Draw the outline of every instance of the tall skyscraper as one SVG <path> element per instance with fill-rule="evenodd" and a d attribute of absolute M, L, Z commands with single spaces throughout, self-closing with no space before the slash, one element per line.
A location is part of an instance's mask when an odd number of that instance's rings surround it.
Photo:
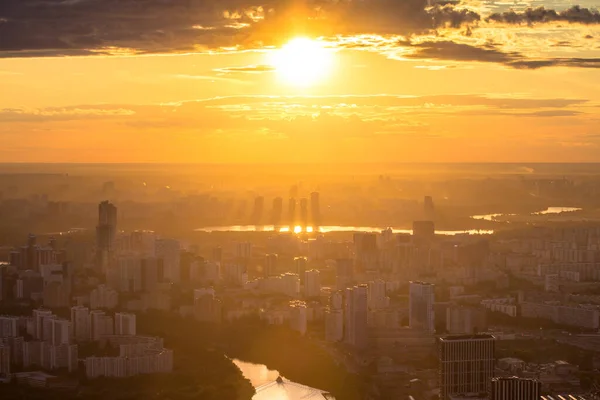
<path fill-rule="evenodd" d="M 290 226 L 290 230 L 293 231 L 294 227 L 296 224 L 296 199 L 294 198 L 290 198 L 288 204 L 288 222 Z"/>
<path fill-rule="evenodd" d="M 319 192 L 312 192 L 310 195 L 310 200 L 311 218 L 312 224 L 315 229 L 320 226 L 321 222 L 320 198 Z"/>
<path fill-rule="evenodd" d="M 495 338 L 490 335 L 467 335 L 463 336 L 448 336 L 440 338 L 438 350 L 439 358 L 439 372 L 440 400 L 449 400 L 449 395 L 463 393 L 488 393 L 491 380 L 494 376 L 495 353 Z"/>
<path fill-rule="evenodd" d="M 283 210 L 283 199 L 280 197 L 276 197 L 273 201 L 271 220 L 271 223 L 276 227 L 280 225 L 282 221 L 281 222 Z"/>
<path fill-rule="evenodd" d="M 377 270 L 378 266 L 378 255 L 379 255 L 377 243 L 377 234 L 361 232 L 353 235 L 354 247 L 357 270 L 361 271 L 370 270 Z"/>
<path fill-rule="evenodd" d="M 107 201 L 104 201 L 99 204 L 98 213 L 98 224 L 96 228 L 96 248 L 97 264 L 98 268 L 104 271 L 108 268 L 108 263 L 113 251 L 117 230 L 117 208 L 111 203 Z"/>
<path fill-rule="evenodd" d="M 434 333 L 435 330 L 434 305 L 435 300 L 434 285 L 429 283 L 417 281 L 411 281 L 409 288 L 409 324 L 412 329 L 421 330 L 430 333 Z"/>
<path fill-rule="evenodd" d="M 541 395 L 541 382 L 537 380 L 533 379 L 513 377 L 507 377 L 503 378 L 492 378 L 490 390 L 490 400 L 539 400 Z"/>
<path fill-rule="evenodd" d="M 304 228 L 309 225 L 308 224 L 308 200 L 305 198 L 301 198 L 300 201 L 300 216 L 299 221 L 300 225 Z"/>
<path fill-rule="evenodd" d="M 260 196 L 259 196 L 255 198 L 254 203 L 253 210 L 251 218 L 251 224 L 256 225 L 257 225 L 261 224 L 262 220 L 263 213 L 264 207 L 264 197 Z"/>
<path fill-rule="evenodd" d="M 368 314 L 367 285 L 363 284 L 345 289 L 345 299 L 344 310 L 345 318 L 344 341 L 348 344 L 357 348 L 362 349 L 368 345 Z"/>
<path fill-rule="evenodd" d="M 425 196 L 424 199 L 424 215 L 426 220 L 428 220 L 433 221 L 435 216 L 434 211 L 434 207 L 433 198 L 430 196 Z"/>

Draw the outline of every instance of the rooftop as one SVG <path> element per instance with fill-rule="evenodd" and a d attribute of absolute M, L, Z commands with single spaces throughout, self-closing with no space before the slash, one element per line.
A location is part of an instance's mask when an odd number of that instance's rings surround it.
<path fill-rule="evenodd" d="M 487 334 L 479 334 L 475 335 L 457 335 L 441 337 L 440 340 L 443 341 L 450 341 L 469 340 L 474 340 L 491 339 L 495 339 L 494 336 Z"/>

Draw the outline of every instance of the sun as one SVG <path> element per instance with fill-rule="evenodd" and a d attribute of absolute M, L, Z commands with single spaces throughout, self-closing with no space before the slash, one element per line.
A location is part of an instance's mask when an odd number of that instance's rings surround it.
<path fill-rule="evenodd" d="M 270 62 L 275 69 L 281 81 L 287 84 L 302 87 L 313 85 L 324 79 L 330 72 L 333 61 L 333 55 L 332 51 L 324 46 L 321 42 L 302 37 L 298 37 L 290 41 L 281 48 L 272 53 Z"/>

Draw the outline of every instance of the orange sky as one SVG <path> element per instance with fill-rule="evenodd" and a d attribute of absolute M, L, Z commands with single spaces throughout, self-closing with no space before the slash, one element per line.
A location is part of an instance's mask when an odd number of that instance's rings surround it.
<path fill-rule="evenodd" d="M 600 162 L 600 50 L 600 24 L 591 13 L 586 24 L 571 21 L 566 13 L 542 23 L 515 23 L 484 19 L 496 10 L 487 2 L 465 2 L 460 5 L 481 15 L 478 20 L 438 26 L 390 32 L 396 20 L 386 21 L 380 13 L 354 20 L 354 9 L 329 9 L 303 26 L 302 34 L 312 38 L 331 55 L 332 64 L 325 77 L 299 87 L 283 80 L 271 63 L 281 44 L 298 35 L 295 31 L 277 33 L 254 8 L 238 8 L 239 19 L 232 9 L 226 19 L 238 33 L 250 28 L 253 40 L 219 44 L 199 39 L 183 50 L 170 41 L 151 52 L 147 42 L 137 41 L 143 33 L 136 31 L 124 42 L 109 37 L 103 45 L 74 46 L 75 38 L 69 41 L 69 52 L 36 43 L 10 46 L 0 39 L 0 155 L 2 162 L 200 162 L 379 161 L 419 162 L 544 161 Z M 524 4 L 564 10 L 568 5 L 557 2 Z M 296 15 L 301 22 L 307 12 L 289 8 L 285 17 Z M 314 64 L 309 54 L 299 59 L 305 70 Z M 8 25 L 12 16 L 3 16 L 0 7 L 0 36 L 3 22 Z M 199 24 L 193 30 L 220 30 Z M 271 1 L 274 11 L 283 1 Z M 178 29 L 169 41 L 179 37 Z M 76 55 L 75 49 L 89 54 Z"/>

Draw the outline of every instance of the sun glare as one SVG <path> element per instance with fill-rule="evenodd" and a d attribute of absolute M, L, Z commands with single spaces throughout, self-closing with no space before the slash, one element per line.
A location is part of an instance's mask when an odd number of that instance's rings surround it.
<path fill-rule="evenodd" d="M 307 86 L 312 85 L 325 78 L 330 71 L 333 60 L 333 55 L 331 50 L 326 48 L 321 42 L 301 37 L 292 40 L 272 54 L 271 63 L 275 69 L 279 77 L 284 83 L 296 86 Z"/>

